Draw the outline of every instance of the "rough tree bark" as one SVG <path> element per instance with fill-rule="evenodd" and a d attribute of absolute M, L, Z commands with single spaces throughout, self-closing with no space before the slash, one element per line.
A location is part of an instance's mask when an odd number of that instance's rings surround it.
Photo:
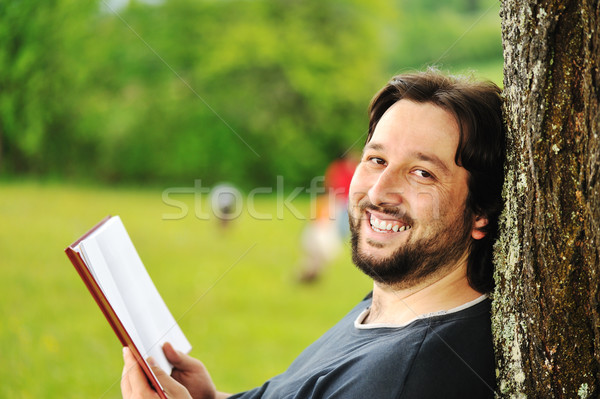
<path fill-rule="evenodd" d="M 600 143 L 600 31 L 600 8 L 598 0 L 564 1 L 503 0 L 501 13 L 505 62 L 504 72 L 505 106 L 509 148 L 506 168 L 505 199 L 506 208 L 501 221 L 501 235 L 496 245 L 496 290 L 494 294 L 493 320 L 498 372 L 498 392 L 500 397 L 564 398 L 600 398 Z"/>

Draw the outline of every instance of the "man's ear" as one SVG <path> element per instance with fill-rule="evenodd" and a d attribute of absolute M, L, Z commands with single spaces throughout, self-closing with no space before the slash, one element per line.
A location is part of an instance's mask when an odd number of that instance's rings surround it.
<path fill-rule="evenodd" d="M 486 232 L 482 229 L 489 224 L 488 218 L 487 218 L 483 216 L 476 216 L 474 221 L 473 224 L 473 228 L 471 234 L 472 238 L 476 240 L 480 240 L 486 236 Z"/>

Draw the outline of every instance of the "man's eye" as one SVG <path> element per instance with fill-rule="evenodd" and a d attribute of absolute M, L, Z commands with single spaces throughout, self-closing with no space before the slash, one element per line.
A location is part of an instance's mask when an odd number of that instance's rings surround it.
<path fill-rule="evenodd" d="M 433 177 L 430 173 L 424 170 L 416 169 L 418 170 L 413 171 L 413 173 L 422 178 L 426 178 L 428 179 Z"/>
<path fill-rule="evenodd" d="M 378 165 L 385 165 L 386 161 L 381 158 L 377 157 L 370 157 L 368 160 L 373 163 L 374 163 Z"/>

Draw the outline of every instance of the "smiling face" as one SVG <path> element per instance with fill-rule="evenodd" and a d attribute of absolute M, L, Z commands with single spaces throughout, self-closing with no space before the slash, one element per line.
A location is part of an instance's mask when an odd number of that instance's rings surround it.
<path fill-rule="evenodd" d="M 401 99 L 388 109 L 377 124 L 370 141 L 366 144 L 360 164 L 357 168 L 350 189 L 350 217 L 354 263 L 367 274 L 380 283 L 410 286 L 437 274 L 443 274 L 466 264 L 472 238 L 479 238 L 473 216 L 466 208 L 468 172 L 454 162 L 459 139 L 458 125 L 452 114 L 431 103 L 419 103 Z"/>

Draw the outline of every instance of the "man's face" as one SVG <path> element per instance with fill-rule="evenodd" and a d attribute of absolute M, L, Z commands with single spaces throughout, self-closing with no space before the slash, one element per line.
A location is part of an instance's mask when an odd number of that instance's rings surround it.
<path fill-rule="evenodd" d="M 443 273 L 466 262 L 470 245 L 474 219 L 465 207 L 468 190 L 467 182 L 468 172 L 454 162 L 459 139 L 458 125 L 452 114 L 431 103 L 418 103 L 407 100 L 400 100 L 388 109 L 377 125 L 370 141 L 365 147 L 361 161 L 355 172 L 350 189 L 349 207 L 353 249 L 353 258 L 358 267 L 380 283 L 410 286 L 438 273 Z"/>

